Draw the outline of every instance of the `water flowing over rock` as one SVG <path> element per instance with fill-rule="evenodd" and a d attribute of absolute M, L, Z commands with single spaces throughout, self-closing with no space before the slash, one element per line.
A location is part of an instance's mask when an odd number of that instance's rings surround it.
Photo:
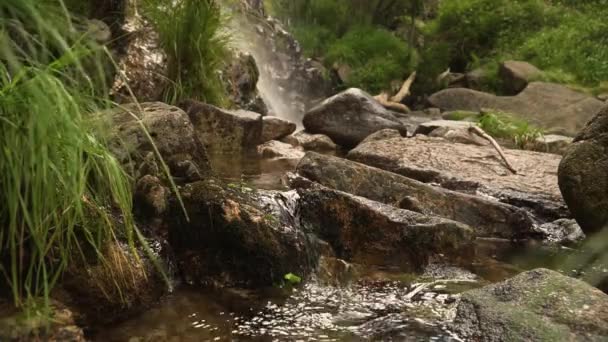
<path fill-rule="evenodd" d="M 263 122 L 261 114 L 243 110 L 238 110 L 232 111 L 220 108 L 207 104 L 195 101 L 185 101 L 179 105 L 187 112 L 197 134 L 210 154 L 234 153 L 237 154 L 248 151 L 254 150 L 256 146 L 262 143 Z"/>
<path fill-rule="evenodd" d="M 516 207 L 481 197 L 451 191 L 436 187 L 390 172 L 340 158 L 322 155 L 315 153 L 307 153 L 306 157 L 300 162 L 296 170 L 298 174 L 322 185 L 397 207 L 417 212 L 422 214 L 442 217 L 467 224 L 473 228 L 477 236 L 486 237 L 513 238 L 537 235 L 533 228 L 533 222 L 525 211 Z"/>
<path fill-rule="evenodd" d="M 235 34 L 234 45 L 239 50 L 251 54 L 259 67 L 260 75 L 257 87 L 261 96 L 268 107 L 270 114 L 293 122 L 300 126 L 302 118 L 306 110 L 321 99 L 329 95 L 331 91 L 331 85 L 321 64 L 303 58 L 300 45 L 296 40 L 283 26 L 277 19 L 265 16 L 262 3 L 246 0 L 233 7 L 234 11 L 232 25 Z"/>
<path fill-rule="evenodd" d="M 454 328 L 462 338 L 478 341 L 594 341 L 602 341 L 608 339 L 608 296 L 584 282 L 564 276 L 557 272 L 544 269 L 537 269 L 519 275 L 504 282 L 463 293 L 457 311 Z"/>
<path fill-rule="evenodd" d="M 371 134 L 383 129 L 395 129 L 407 135 L 407 128 L 393 112 L 387 110 L 370 95 L 359 89 L 352 88 L 346 91 L 327 99 L 319 105 L 307 112 L 303 121 L 304 126 L 308 132 L 315 134 L 325 134 L 338 144 L 345 147 L 353 147 Z"/>
<path fill-rule="evenodd" d="M 429 216 L 395 207 L 319 186 L 298 190 L 301 197 L 299 204 L 300 219 L 305 227 L 313 231 L 330 244 L 338 257 L 345 260 L 367 265 L 391 265 L 398 266 L 404 270 L 419 270 L 431 262 L 440 260 L 450 263 L 463 262 L 471 257 L 471 246 L 474 235 L 472 228 L 455 221 Z"/>
<path fill-rule="evenodd" d="M 588 124 L 578 135 L 566 153 L 559 167 L 559 185 L 564 198 L 569 208 L 585 233 L 590 234 L 606 228 L 608 223 L 608 107 L 604 107 Z"/>
<path fill-rule="evenodd" d="M 556 84 L 539 82 L 531 82 L 522 92 L 515 96 L 498 96 L 469 89 L 460 88 L 446 89 L 432 95 L 428 100 L 431 105 L 446 111 L 455 111 L 459 110 L 479 112 L 483 109 L 492 109 L 511 113 L 553 133 L 575 136 L 604 104 L 599 100 L 589 95 L 575 91 L 565 86 Z"/>
<path fill-rule="evenodd" d="M 460 144 L 449 142 L 443 139 L 419 136 L 412 138 L 397 138 L 369 142 L 359 145 L 348 154 L 349 159 L 373 166 L 427 183 L 436 183 L 447 189 L 491 196 L 502 202 L 528 209 L 542 222 L 546 222 L 569 217 L 569 213 L 560 195 L 557 180 L 557 170 L 561 156 L 536 152 L 504 149 L 505 155 L 519 173 L 513 174 L 507 169 L 495 150 L 491 147 Z"/>
<path fill-rule="evenodd" d="M 213 286 L 264 287 L 282 282 L 284 275 L 291 272 L 305 277 L 316 265 L 316 259 L 309 237 L 296 226 L 293 219 L 287 220 L 279 209 L 274 208 L 269 203 L 288 200 L 278 193 L 271 196 L 237 185 L 225 185 L 213 179 L 186 185 L 180 193 L 188 216 L 187 220 L 177 199 L 172 199 L 168 227 L 169 241 L 174 251 L 180 272 L 187 282 L 198 285 Z"/>
<path fill-rule="evenodd" d="M 173 176 L 183 178 L 184 180 L 195 181 L 204 176 L 212 173 L 205 149 L 196 134 L 193 126 L 185 112 L 179 108 L 158 102 L 129 104 L 110 112 L 102 113 L 111 117 L 113 125 L 110 146 L 117 158 L 137 179 L 148 174 L 162 178 L 164 174 L 158 161 L 150 137 L 163 159 L 168 165 Z M 147 133 L 143 130 L 142 125 L 146 128 Z"/>

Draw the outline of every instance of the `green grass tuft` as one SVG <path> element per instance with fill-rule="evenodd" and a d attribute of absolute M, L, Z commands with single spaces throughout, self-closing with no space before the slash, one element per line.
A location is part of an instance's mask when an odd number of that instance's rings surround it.
<path fill-rule="evenodd" d="M 518 148 L 524 149 L 534 143 L 535 140 L 543 136 L 543 130 L 536 127 L 527 122 L 527 121 L 516 118 L 512 115 L 502 112 L 493 111 L 491 112 L 484 112 L 478 119 L 479 126 L 487 133 L 493 137 L 507 139 L 513 141 Z"/>
<path fill-rule="evenodd" d="M 229 61 L 230 53 L 228 47 L 229 37 L 223 27 L 224 19 L 219 4 L 214 0 L 176 0 L 170 7 L 165 0 L 144 0 L 145 15 L 150 19 L 158 31 L 163 48 L 168 56 L 169 79 L 171 84 L 165 93 L 165 100 L 169 103 L 175 103 L 185 99 L 193 99 L 219 106 L 228 106 L 228 96 L 221 76 L 221 72 Z"/>

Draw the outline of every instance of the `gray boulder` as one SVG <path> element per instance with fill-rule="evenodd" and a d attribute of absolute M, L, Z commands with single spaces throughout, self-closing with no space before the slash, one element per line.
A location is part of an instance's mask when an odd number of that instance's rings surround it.
<path fill-rule="evenodd" d="M 469 89 L 460 88 L 446 89 L 432 95 L 428 100 L 431 106 L 437 107 L 445 111 L 473 111 L 478 112 L 484 109 L 492 109 L 511 113 L 540 127 L 545 129 L 550 133 L 562 134 L 570 136 L 576 135 L 592 117 L 599 110 L 604 106 L 603 102 L 589 95 L 575 91 L 565 86 L 556 84 L 539 82 L 531 82 L 522 92 L 515 96 L 498 96 Z"/>
<path fill-rule="evenodd" d="M 315 153 L 308 153 L 298 164 L 296 172 L 301 176 L 328 187 L 380 202 L 426 215 L 437 216 L 467 224 L 473 228 L 477 236 L 484 237 L 514 238 L 528 236 L 537 234 L 533 231 L 533 223 L 525 211 L 510 205 L 471 195 L 455 192 L 432 186 L 423 183 L 400 175 L 337 157 L 327 156 Z"/>
<path fill-rule="evenodd" d="M 576 137 L 564 156 L 559 166 L 559 186 L 563 196 L 570 210 L 585 233 L 590 234 L 600 231 L 608 226 L 608 107 L 604 107 Z"/>
<path fill-rule="evenodd" d="M 113 131 L 109 146 L 118 159 L 137 179 L 148 174 L 163 177 L 162 169 L 157 161 L 154 146 L 168 165 L 173 176 L 183 178 L 190 181 L 194 181 L 212 173 L 205 149 L 195 133 L 194 127 L 185 112 L 179 108 L 158 102 L 131 104 L 100 114 L 110 116 L 113 123 L 112 127 Z M 142 129 L 141 124 L 146 128 L 147 133 Z M 148 137 L 149 133 L 152 142 Z"/>
<path fill-rule="evenodd" d="M 289 159 L 298 161 L 303 157 L 305 153 L 302 149 L 280 141 L 273 140 L 265 143 L 257 147 L 258 154 L 264 158 Z"/>
<path fill-rule="evenodd" d="M 483 341 L 603 341 L 608 340 L 608 295 L 582 281 L 567 277 L 559 273 L 544 269 L 537 269 L 519 275 L 506 281 L 463 293 L 459 302 L 453 328 L 458 335 L 466 340 Z"/>
<path fill-rule="evenodd" d="M 407 135 L 407 127 L 398 120 L 397 116 L 383 107 L 370 95 L 359 89 L 352 88 L 326 100 L 306 113 L 303 120 L 304 126 L 308 132 L 315 134 L 324 134 L 328 136 L 339 145 L 350 148 L 355 146 L 369 135 L 379 130 L 387 128 L 397 129 Z"/>
<path fill-rule="evenodd" d="M 530 63 L 521 61 L 506 61 L 501 63 L 499 69 L 499 75 L 507 92 L 512 95 L 517 94 L 526 88 L 530 82 L 535 80 L 542 76 L 542 71 Z"/>
<path fill-rule="evenodd" d="M 271 116 L 264 116 L 263 119 L 262 142 L 265 142 L 273 140 L 279 140 L 293 133 L 296 129 L 296 124 L 286 120 L 277 117 Z"/>
<path fill-rule="evenodd" d="M 204 144 L 207 150 L 211 154 L 219 154 L 230 153 L 237 154 L 254 150 L 262 142 L 263 122 L 261 114 L 243 110 L 230 111 L 206 104 L 195 101 L 185 101 L 180 105 L 188 114 L 197 134 Z"/>
<path fill-rule="evenodd" d="M 305 227 L 313 231 L 322 239 L 330 244 L 338 258 L 365 265 L 395 265 L 406 271 L 420 270 L 429 263 L 436 261 L 443 261 L 456 264 L 469 261 L 472 256 L 472 242 L 474 238 L 473 230 L 468 226 L 454 221 L 433 217 L 383 204 L 342 192 L 314 185 L 312 188 L 297 190 L 300 194 L 299 209 L 301 220 Z"/>
<path fill-rule="evenodd" d="M 573 138 L 560 135 L 550 134 L 538 137 L 532 144 L 532 149 L 541 152 L 552 153 L 561 155 L 565 154 L 568 148 L 573 142 Z"/>
<path fill-rule="evenodd" d="M 557 183 L 557 169 L 561 158 L 557 155 L 528 151 L 504 149 L 505 156 L 519 173 L 514 174 L 509 171 L 496 151 L 490 146 L 479 146 L 467 144 L 456 144 L 440 138 L 433 138 L 419 135 L 413 138 L 397 138 L 367 142 L 358 146 L 347 154 L 349 159 L 392 172 L 427 183 L 436 183 L 447 189 L 474 194 L 490 196 L 502 202 L 531 210 L 542 223 L 569 217 L 569 213 L 561 197 Z"/>
<path fill-rule="evenodd" d="M 322 134 L 311 134 L 305 131 L 300 131 L 292 135 L 284 138 L 283 141 L 297 147 L 301 147 L 308 151 L 327 152 L 335 152 L 338 148 L 336 144 L 327 136 Z"/>

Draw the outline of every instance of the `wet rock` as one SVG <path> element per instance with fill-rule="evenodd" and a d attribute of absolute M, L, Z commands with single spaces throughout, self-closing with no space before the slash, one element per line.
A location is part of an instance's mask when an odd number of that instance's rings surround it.
<path fill-rule="evenodd" d="M 567 151 L 559 166 L 559 186 L 565 201 L 577 221 L 587 235 L 604 229 L 608 223 L 608 176 L 606 172 L 608 168 L 608 106 L 598 113 L 576 137 L 573 144 Z"/>
<path fill-rule="evenodd" d="M 556 341 L 560 340 L 599 341 L 608 339 L 608 296 L 600 291 L 583 282 L 546 269 L 537 269 L 522 274 L 503 282 L 463 293 L 459 304 L 453 326 L 461 338 L 479 341 Z"/>
<path fill-rule="evenodd" d="M 338 148 L 336 144 L 327 136 L 322 134 L 311 134 L 305 131 L 300 131 L 292 135 L 284 138 L 283 141 L 297 147 L 300 146 L 308 151 L 329 152 L 336 151 Z"/>
<path fill-rule="evenodd" d="M 303 121 L 304 126 L 308 132 L 316 134 L 325 134 L 338 144 L 345 147 L 354 147 L 369 135 L 379 130 L 387 128 L 397 129 L 407 135 L 407 129 L 394 114 L 383 107 L 370 95 L 359 89 L 352 88 L 326 100 L 305 114 Z"/>
<path fill-rule="evenodd" d="M 139 102 L 151 101 L 157 101 L 162 98 L 162 93 L 168 85 L 168 67 L 167 56 L 160 44 L 160 38 L 152 24 L 135 13 L 131 15 L 126 15 L 121 30 L 124 37 L 122 44 L 121 53 L 117 58 L 118 72 L 111 89 L 111 94 L 120 102 L 133 102 L 131 92 Z"/>
<path fill-rule="evenodd" d="M 302 222 L 306 228 L 316 232 L 319 237 L 329 243 L 333 248 L 337 257 L 352 262 L 368 265 L 391 265 L 406 270 L 419 270 L 431 261 L 445 259 L 453 264 L 471 257 L 471 245 L 474 234 L 471 228 L 463 224 L 453 221 L 425 215 L 411 211 L 397 208 L 342 192 L 318 186 L 314 188 L 298 190 L 301 196 L 299 208 Z"/>
<path fill-rule="evenodd" d="M 536 139 L 533 144 L 532 149 L 536 151 L 556 154 L 563 155 L 566 151 L 573 141 L 573 138 L 565 136 L 559 135 L 550 134 L 548 135 L 544 135 Z"/>
<path fill-rule="evenodd" d="M 307 153 L 298 166 L 296 171 L 300 175 L 325 186 L 404 209 L 418 212 L 426 215 L 437 216 L 461 222 L 473 227 L 477 236 L 512 238 L 534 235 L 533 224 L 526 211 L 510 205 L 484 198 L 447 190 L 429 185 L 397 174 L 340 158 L 311 153 Z"/>
<path fill-rule="evenodd" d="M 279 140 L 293 133 L 296 129 L 296 124 L 286 120 L 277 117 L 271 116 L 264 116 L 263 120 L 262 141 L 265 142 L 272 140 Z"/>
<path fill-rule="evenodd" d="M 338 258 L 326 256 L 321 256 L 319 259 L 319 265 L 316 274 L 319 280 L 324 284 L 335 286 L 342 286 L 346 285 L 354 279 L 356 275 L 355 268 L 350 263 Z"/>
<path fill-rule="evenodd" d="M 258 146 L 258 154 L 265 158 L 273 158 L 284 159 L 299 160 L 303 157 L 305 153 L 300 149 L 289 144 L 278 141 L 273 140 Z"/>
<path fill-rule="evenodd" d="M 432 106 L 437 107 L 444 111 L 471 111 L 478 112 L 485 108 L 488 108 L 511 113 L 553 133 L 573 136 L 577 134 L 592 117 L 604 104 L 592 96 L 572 90 L 568 87 L 556 84 L 539 82 L 532 82 L 522 92 L 515 96 L 498 96 L 469 89 L 458 88 L 443 90 L 430 96 L 428 101 Z"/>
<path fill-rule="evenodd" d="M 241 52 L 236 54 L 232 59 L 225 72 L 224 80 L 227 88 L 231 103 L 242 109 L 266 115 L 268 111 L 267 107 L 259 93 L 257 87 L 260 72 L 255 60 L 251 54 Z"/>
<path fill-rule="evenodd" d="M 243 110 L 230 111 L 196 101 L 186 101 L 179 105 L 186 111 L 192 122 L 196 133 L 202 141 L 210 154 L 238 153 L 254 150 L 262 141 L 263 122 L 260 114 Z"/>
<path fill-rule="evenodd" d="M 506 61 L 501 63 L 499 69 L 499 75 L 507 92 L 512 95 L 517 94 L 526 88 L 529 83 L 539 78 L 543 74 L 542 71 L 530 63 L 521 61 Z"/>
<path fill-rule="evenodd" d="M 37 341 L 60 342 L 82 342 L 86 341 L 84 334 L 82 329 L 76 325 L 73 313 L 61 303 L 53 300 L 51 304 L 52 315 L 52 319 L 47 328 L 42 318 L 35 315 L 29 317 L 24 313 L 9 307 L 9 305 L 0 303 L 0 340 L 9 342 L 12 341 Z"/>
<path fill-rule="evenodd" d="M 165 176 L 155 156 L 154 145 L 168 165 L 173 176 L 193 181 L 212 173 L 209 164 L 205 149 L 195 134 L 194 128 L 185 112 L 176 107 L 159 102 L 141 103 L 141 108 L 136 104 L 130 104 L 102 114 L 110 116 L 113 123 L 110 144 L 111 149 L 118 159 L 137 179 L 148 174 L 162 178 Z M 146 132 L 142 129 L 141 124 L 145 126 L 154 144 L 150 140 Z"/>
<path fill-rule="evenodd" d="M 552 222 L 543 224 L 536 229 L 541 233 L 545 235 L 545 240 L 549 242 L 565 245 L 573 245 L 578 243 L 585 239 L 585 235 L 575 220 L 567 219 L 562 219 Z"/>
<path fill-rule="evenodd" d="M 189 283 L 207 286 L 234 286 L 250 288 L 270 286 L 282 282 L 285 274 L 292 273 L 305 277 L 316 265 L 316 257 L 310 246 L 309 237 L 299 229 L 292 218 L 288 220 L 290 213 L 276 209 L 279 201 L 286 201 L 285 196 L 279 193 L 272 196 L 236 185 L 225 185 L 215 180 L 208 180 L 186 185 L 182 190 L 181 195 L 189 220 L 184 217 L 181 207 L 176 198 L 171 201 L 171 217 L 174 219 L 169 222 L 169 241 L 174 251 L 180 273 Z"/>
<path fill-rule="evenodd" d="M 373 166 L 427 183 L 436 183 L 448 189 L 480 195 L 492 196 L 502 202 L 530 210 L 542 223 L 569 217 L 569 213 L 561 197 L 557 184 L 557 169 L 561 156 L 528 151 L 504 149 L 504 154 L 519 173 L 513 174 L 507 170 L 497 152 L 491 146 L 478 146 L 452 143 L 443 139 L 419 136 L 412 138 L 398 138 L 370 142 L 360 145 L 348 154 L 349 159 Z"/>

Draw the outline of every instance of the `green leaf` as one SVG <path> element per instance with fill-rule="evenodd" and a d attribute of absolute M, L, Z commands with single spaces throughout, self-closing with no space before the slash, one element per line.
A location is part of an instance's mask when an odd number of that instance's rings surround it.
<path fill-rule="evenodd" d="M 289 273 L 284 276 L 284 279 L 288 282 L 293 285 L 301 283 L 302 279 L 302 278 L 292 273 Z"/>

